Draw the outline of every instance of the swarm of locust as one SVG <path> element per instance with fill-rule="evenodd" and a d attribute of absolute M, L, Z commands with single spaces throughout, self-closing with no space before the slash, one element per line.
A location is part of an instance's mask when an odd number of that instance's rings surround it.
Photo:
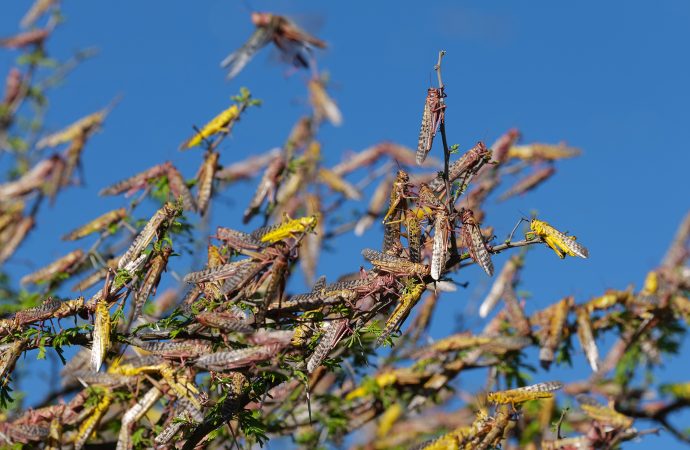
<path fill-rule="evenodd" d="M 90 407 L 74 407 L 84 419 L 63 423 L 63 431 L 51 431 L 47 419 L 31 433 L 18 424 L 6 430 L 17 442 L 37 441 L 50 434 L 55 442 L 71 441 L 80 449 L 116 408 L 124 408 L 119 436 L 113 436 L 119 448 L 130 448 L 135 429 L 147 412 L 166 398 L 165 418 L 153 443 L 163 446 L 180 439 L 190 449 L 226 420 L 237 419 L 244 407 L 258 392 L 250 390 L 248 381 L 261 379 L 266 368 L 290 373 L 300 371 L 318 381 L 326 372 L 323 364 L 335 355 L 348 355 L 348 349 L 338 344 L 381 319 L 382 328 L 364 341 L 373 348 L 391 340 L 426 292 L 447 288 L 446 277 L 468 258 L 493 275 L 491 236 L 482 230 L 472 209 L 456 206 L 474 178 L 490 167 L 479 180 L 497 176 L 493 150 L 480 143 L 451 163 L 447 174 L 412 175 L 402 167 L 392 179 L 385 173 L 366 214 L 354 224 L 361 235 L 373 223 L 362 219 L 380 217 L 385 232 L 381 250 L 366 249 L 361 252 L 372 268 L 330 283 L 321 277 L 307 293 L 287 295 L 285 288 L 297 262 L 301 262 L 308 276 L 315 271 L 319 250 L 328 231 L 324 200 L 306 188 L 321 184 L 345 199 L 360 199 L 361 193 L 345 176 L 388 157 L 409 165 L 415 164 L 414 151 L 389 143 L 372 147 L 331 168 L 320 167 L 320 145 L 313 137 L 323 113 L 299 121 L 281 151 L 221 168 L 219 154 L 215 149 L 249 103 L 247 95 L 196 133 L 184 146 L 207 145 L 204 161 L 197 176 L 196 197 L 176 167 L 168 161 L 101 190 L 103 195 L 131 194 L 141 190 L 143 198 L 163 183 L 170 201 L 155 212 L 120 256 L 107 260 L 96 253 L 77 250 L 23 279 L 28 283 L 62 283 L 64 274 L 81 274 L 97 255 L 100 267 L 77 286 L 83 290 L 105 279 L 105 286 L 88 300 L 50 301 L 34 309 L 19 312 L 0 327 L 8 333 L 25 330 L 46 320 L 78 314 L 93 319 L 91 333 L 77 337 L 90 343 L 89 356 L 72 359 L 64 371 L 68 386 L 90 386 L 84 393 Z M 259 186 L 245 213 L 245 221 L 260 213 L 277 218 L 276 223 L 247 232 L 219 226 L 208 249 L 207 265 L 182 277 L 190 287 L 172 314 L 157 321 L 177 324 L 175 329 L 146 322 L 145 307 L 165 273 L 173 253 L 168 240 L 180 215 L 186 211 L 204 214 L 214 194 L 214 179 L 227 183 L 263 171 Z M 100 241 L 126 228 L 132 211 L 123 208 L 106 213 L 64 237 L 73 241 L 97 232 Z M 195 383 L 197 373 L 209 372 L 223 381 L 223 399 L 213 407 L 206 406 L 204 388 Z M 268 384 L 274 403 L 295 390 L 309 394 L 310 388 L 278 379 Z M 38 344 L 24 340 L 7 350 L 6 375 L 20 354 Z M 534 230 L 533 242 L 543 239 L 550 245 L 569 244 L 568 239 L 546 238 L 544 227 Z M 113 319 L 113 306 L 130 302 L 128 320 Z M 135 384 L 142 392 L 123 406 L 113 393 L 128 393 Z M 134 349 L 138 356 L 115 357 L 128 348 Z M 455 188 L 448 193 L 446 179 Z"/>
<path fill-rule="evenodd" d="M 687 385 L 680 383 L 666 387 L 676 400 L 649 410 L 605 377 L 627 358 L 629 348 L 640 349 L 654 362 L 662 351 L 653 328 L 664 322 L 690 318 L 690 302 L 682 292 L 690 288 L 690 271 L 685 266 L 690 219 L 681 229 L 662 266 L 648 275 L 641 290 L 612 290 L 582 303 L 570 295 L 539 311 L 527 315 L 519 285 L 526 254 L 521 250 L 495 270 L 493 255 L 519 247 L 544 243 L 560 257 L 588 258 L 588 250 L 572 236 L 540 218 L 531 219 L 523 240 L 497 240 L 487 222 L 486 203 L 510 177 L 517 180 L 500 197 L 507 198 L 533 190 L 555 174 L 556 161 L 580 153 L 567 145 L 518 144 L 519 132 L 511 129 L 489 147 L 480 141 L 464 152 L 448 146 L 445 128 L 446 96 L 439 70 L 439 86 L 427 89 L 416 151 L 392 142 L 379 143 L 326 166 L 318 133 L 325 121 L 339 126 L 343 118 L 320 73 L 307 82 L 312 113 L 300 118 L 279 148 L 235 162 L 220 146 L 257 102 L 245 89 L 212 118 L 188 134 L 180 149 L 200 148 L 200 165 L 192 179 L 171 161 L 155 165 L 102 190 L 101 195 L 138 195 L 125 207 L 106 212 L 63 237 L 75 245 L 95 240 L 22 277 L 22 283 L 36 287 L 45 297 L 0 319 L 0 388 L 5 399 L 15 366 L 28 351 L 80 346 L 62 369 L 62 386 L 54 389 L 65 401 L 10 414 L 0 425 L 0 438 L 8 444 L 81 449 L 93 444 L 119 448 L 227 448 L 234 439 L 249 446 L 269 435 L 292 435 L 313 449 L 358 429 L 366 448 L 480 449 L 512 446 L 508 436 L 529 437 L 531 448 L 584 448 L 612 446 L 643 434 L 633 427 L 633 417 L 650 417 L 689 398 Z M 35 209 L 27 202 L 53 195 L 71 180 L 86 141 L 102 124 L 108 111 L 104 109 L 38 141 L 38 148 L 69 146 L 0 186 L 0 261 L 9 258 L 34 224 Z M 478 265 L 493 282 L 479 312 L 482 319 L 497 311 L 477 334 L 465 330 L 430 342 L 426 335 L 437 306 L 469 263 Z M 299 67 L 311 67 L 311 48 L 326 46 L 281 15 L 256 12 L 251 18 L 258 29 L 247 44 L 225 60 L 233 77 L 260 48 L 272 42 Z M 383 231 L 380 247 L 362 249 L 364 267 L 335 279 L 316 278 L 321 250 L 343 233 L 365 234 L 378 223 Z M 529 385 L 519 371 L 527 348 L 536 347 L 542 367 L 548 368 L 569 352 L 576 337 L 593 374 L 586 383 L 543 382 Z M 264 222 L 241 229 L 219 226 L 212 237 L 196 235 L 189 222 L 209 219 L 218 197 L 231 191 L 236 181 L 258 179 L 255 194 L 244 203 L 243 223 Z M 465 371 L 489 368 L 485 395 L 468 399 L 467 406 L 451 414 L 434 406 L 452 398 L 451 383 Z M 561 415 L 578 432 L 574 437 L 548 431 L 559 412 L 554 393 L 560 390 L 579 399 L 578 411 Z M 6 42 L 10 46 L 42 46 L 47 34 L 34 31 Z M 65 301 L 50 294 L 75 277 L 82 277 L 73 289 L 85 296 Z M 12 72 L 4 102 L 12 107 L 20 96 L 21 75 Z M 596 338 L 614 329 L 622 330 L 618 341 L 602 356 Z M 384 343 L 392 349 L 362 378 L 368 356 Z M 300 267 L 311 289 L 293 294 L 287 286 Z M 353 220 L 342 220 L 341 205 L 366 198 Z M 146 199 L 157 201 L 156 209 L 139 222 L 133 219 Z M 180 267 L 178 253 L 194 252 L 194 268 Z M 183 286 L 158 293 L 158 287 L 179 279 Z M 431 158 L 434 141 L 444 148 Z M 608 396 L 608 406 L 589 397 Z M 32 10 L 46 11 L 40 0 Z"/>

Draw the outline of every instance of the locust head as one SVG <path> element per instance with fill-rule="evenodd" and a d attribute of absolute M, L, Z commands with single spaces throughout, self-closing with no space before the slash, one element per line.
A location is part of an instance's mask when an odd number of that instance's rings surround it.
<path fill-rule="evenodd" d="M 251 20 L 254 25 L 258 27 L 263 27 L 267 26 L 270 22 L 272 18 L 272 14 L 268 13 L 256 12 L 251 12 Z"/>

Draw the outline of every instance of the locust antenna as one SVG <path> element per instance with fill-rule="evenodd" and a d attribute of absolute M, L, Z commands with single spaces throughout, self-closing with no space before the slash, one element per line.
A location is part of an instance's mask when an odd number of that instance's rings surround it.
<path fill-rule="evenodd" d="M 508 243 L 512 242 L 512 239 L 516 231 L 519 226 L 523 221 L 528 221 L 523 217 L 521 217 L 512 230 L 509 236 L 506 240 L 505 242 Z"/>

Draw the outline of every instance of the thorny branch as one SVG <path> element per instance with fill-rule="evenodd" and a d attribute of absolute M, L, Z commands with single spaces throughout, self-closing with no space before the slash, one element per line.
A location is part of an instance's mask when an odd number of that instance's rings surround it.
<path fill-rule="evenodd" d="M 428 89 L 417 152 L 389 141 L 374 145 L 329 168 L 323 164 L 318 133 L 325 120 L 339 126 L 342 117 L 313 61 L 312 49 L 327 45 L 283 16 L 254 12 L 255 35 L 224 61 L 233 77 L 262 46 L 274 42 L 295 67 L 313 69 L 308 85 L 311 114 L 298 120 L 281 148 L 228 165 L 220 145 L 259 102 L 244 88 L 231 104 L 184 141 L 181 149 L 202 147 L 200 168 L 190 183 L 172 162 L 164 162 L 102 190 L 103 195 L 142 193 L 122 209 L 108 212 L 69 234 L 74 240 L 96 234 L 94 242 L 23 278 L 38 292 L 8 290 L 7 313 L 0 321 L 0 401 L 7 410 L 0 434 L 5 443 L 46 448 L 104 446 L 119 448 L 240 448 L 289 435 L 306 448 L 324 447 L 358 430 L 362 448 L 517 448 L 515 441 L 530 448 L 609 448 L 656 431 L 633 428 L 634 418 L 650 419 L 686 443 L 690 438 L 670 421 L 690 404 L 690 383 L 638 385 L 638 372 L 679 351 L 680 338 L 690 318 L 690 270 L 687 266 L 690 214 L 680 228 L 662 264 L 649 273 L 641 289 L 613 290 L 583 302 L 567 296 L 542 309 L 528 312 L 520 288 L 520 272 L 527 269 L 525 246 L 547 245 L 560 258 L 589 256 L 586 247 L 543 220 L 533 218 L 524 237 L 513 240 L 519 223 L 504 242 L 493 245 L 493 227 L 486 227 L 486 202 L 508 178 L 532 170 L 505 193 L 507 198 L 536 188 L 554 173 L 555 161 L 578 155 L 577 148 L 536 143 L 517 146 L 518 132 L 512 129 L 490 147 L 479 142 L 453 162 L 446 132 L 446 95 L 441 72 L 442 50 L 435 66 L 439 87 Z M 19 178 L 0 185 L 0 238 L 3 261 L 9 259 L 32 227 L 43 199 L 72 184 L 72 175 L 89 137 L 105 122 L 109 107 L 37 141 L 35 147 L 66 149 L 19 171 Z M 475 263 L 494 277 L 494 255 L 519 248 L 499 270 L 479 311 L 482 319 L 498 309 L 480 332 L 465 330 L 431 342 L 428 331 L 441 298 L 463 296 L 448 279 L 465 276 L 464 266 Z M 31 61 L 25 71 L 11 70 L 0 114 L 0 129 L 5 142 L 21 142 L 33 153 L 33 139 L 14 126 L 23 103 L 67 74 L 72 62 L 37 80 L 36 65 L 46 57 L 48 32 L 31 30 L 0 42 L 22 49 Z M 22 387 L 21 371 L 14 370 L 22 355 L 43 357 L 50 347 L 63 359 L 68 347 L 79 348 L 61 371 L 63 385 L 33 411 L 11 402 L 11 387 Z M 334 280 L 316 279 L 320 251 L 352 228 L 360 236 L 383 217 L 383 248 L 362 250 L 367 266 Z M 233 182 L 262 175 L 243 220 L 262 215 L 266 226 L 241 230 L 219 226 L 213 236 L 202 236 L 194 225 L 212 223 L 208 205 L 233 189 Z M 535 347 L 543 369 L 579 358 L 591 365 L 593 375 L 585 381 L 527 383 Z M 453 398 L 453 382 L 471 370 L 487 371 L 486 394 L 450 414 L 440 409 Z M 436 164 L 427 159 L 437 128 L 441 133 L 445 161 L 441 174 L 425 171 Z M 56 297 L 66 283 L 84 274 L 77 290 L 87 296 L 63 301 Z M 300 269 L 312 287 L 308 292 L 290 293 L 286 287 Z M 559 411 L 558 390 L 577 399 L 581 407 Z M 602 359 L 597 344 L 606 334 L 619 339 Z M 549 430 L 557 417 L 574 431 L 568 438 Z M 132 217 L 150 203 L 157 210 L 140 224 Z M 195 254 L 191 272 L 172 255 Z M 188 288 L 157 292 L 159 287 L 176 286 L 178 270 Z M 343 219 L 343 209 L 357 204 L 360 212 L 351 220 Z M 371 183 L 375 189 L 367 205 L 358 203 Z M 33 15 L 46 14 L 46 2 L 37 2 Z M 390 354 L 375 353 L 383 344 L 395 346 Z M 202 244 L 208 247 L 205 263 L 197 257 Z M 34 160 L 18 151 L 17 164 Z M 574 354 L 576 338 L 585 357 Z"/>

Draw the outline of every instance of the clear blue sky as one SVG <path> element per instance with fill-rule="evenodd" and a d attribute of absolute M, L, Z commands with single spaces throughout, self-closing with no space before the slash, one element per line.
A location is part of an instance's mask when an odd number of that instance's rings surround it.
<path fill-rule="evenodd" d="M 543 1 L 511 2 L 322 2 L 250 2 L 250 8 L 292 15 L 331 44 L 327 51 L 318 53 L 319 68 L 331 72 L 333 93 L 346 118 L 342 128 L 325 127 L 320 134 L 327 162 L 336 163 L 346 151 L 359 150 L 385 139 L 415 147 L 423 100 L 438 49 L 445 49 L 444 72 L 449 107 L 447 116 L 450 141 L 467 149 L 479 139 L 489 143 L 510 127 L 519 127 L 526 141 L 557 142 L 563 140 L 584 150 L 583 157 L 561 163 L 558 175 L 533 194 L 490 208 L 486 223 L 494 226 L 499 236 L 507 234 L 522 213 L 536 208 L 544 218 L 573 232 L 590 249 L 591 259 L 558 261 L 548 249 L 530 252 L 523 288 L 532 292 L 528 312 L 571 293 L 581 302 L 607 288 L 625 288 L 632 282 L 639 288 L 646 272 L 659 262 L 682 216 L 690 209 L 687 138 L 690 68 L 688 56 L 690 3 L 682 1 L 644 2 L 580 2 L 576 5 Z M 96 45 L 101 55 L 79 67 L 53 95 L 46 125 L 55 130 L 107 104 L 117 93 L 125 95 L 100 134 L 91 140 L 84 157 L 87 187 L 69 189 L 58 197 L 58 209 L 45 208 L 39 219 L 39 226 L 9 269 L 21 275 L 29 270 L 24 264 L 28 254 L 40 266 L 76 247 L 56 237 L 102 212 L 122 205 L 121 198 L 96 198 L 98 189 L 168 158 L 174 161 L 188 178 L 195 174 L 200 156 L 194 152 L 179 153 L 176 146 L 189 135 L 192 124 L 201 124 L 228 104 L 228 98 L 244 85 L 265 102 L 262 108 L 251 111 L 222 150 L 223 165 L 282 144 L 296 118 L 307 111 L 304 73 L 285 78 L 285 69 L 265 50 L 228 84 L 218 63 L 253 32 L 247 9 L 241 2 L 215 0 L 196 4 L 169 1 L 65 2 L 66 22 L 47 43 L 52 55 L 64 59 L 77 49 Z M 465 313 L 466 324 L 482 326 L 475 312 L 489 280 L 473 267 L 456 278 L 472 282 L 469 289 L 445 298 L 432 335 L 439 337 L 455 327 L 453 312 Z M 378 230 L 359 240 L 350 235 L 332 245 L 337 258 L 325 258 L 319 271 L 331 277 L 363 263 L 358 250 L 379 243 Z M 29 2 L 7 2 L 0 17 L 0 35 L 11 35 Z M 236 209 L 226 205 L 214 211 L 214 221 L 232 227 L 245 202 L 240 201 Z M 687 380 L 690 366 L 683 361 L 670 364 L 662 375 L 669 380 Z M 648 438 L 630 448 L 676 447 L 675 441 L 666 435 Z M 15 54 L 0 51 L 0 72 L 3 78 Z M 251 184 L 230 192 L 238 200 L 253 188 Z M 586 375 L 562 372 L 562 379 L 576 379 Z"/>

